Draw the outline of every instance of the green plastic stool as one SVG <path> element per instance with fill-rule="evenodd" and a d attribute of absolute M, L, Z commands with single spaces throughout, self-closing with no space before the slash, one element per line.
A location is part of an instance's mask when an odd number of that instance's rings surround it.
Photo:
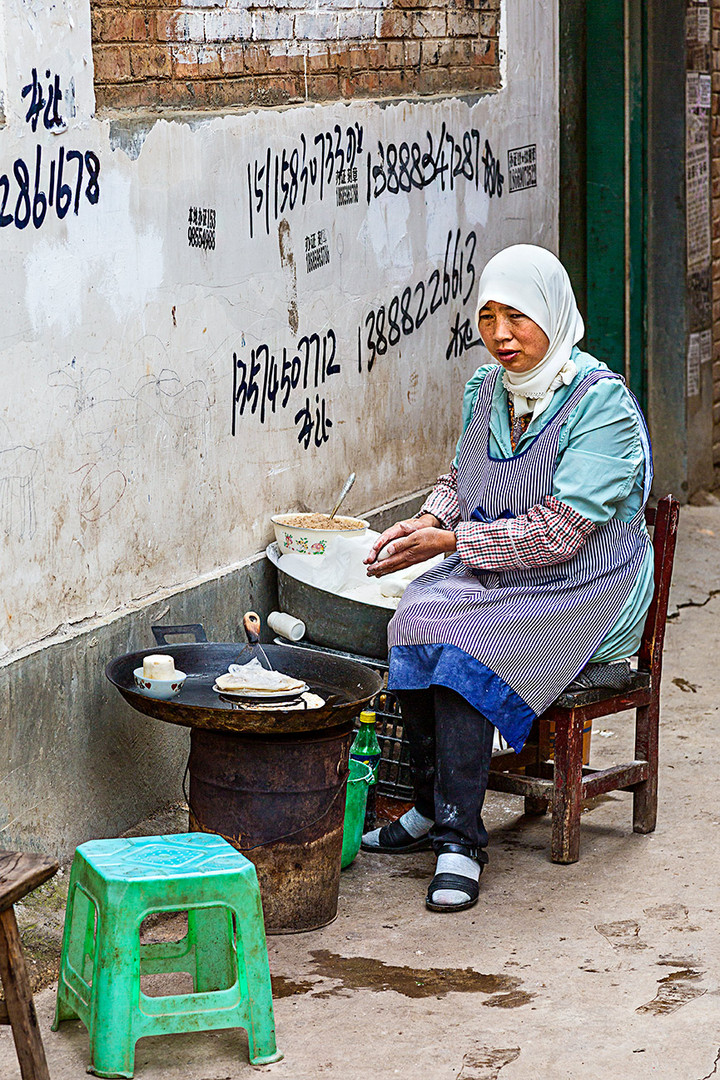
<path fill-rule="evenodd" d="M 90 841 L 77 848 L 71 871 L 53 1031 L 64 1019 L 80 1018 L 89 1031 L 91 1063 L 88 1070 L 101 1077 L 133 1077 L 135 1042 L 145 1036 L 237 1027 L 247 1029 L 251 1064 L 268 1064 L 282 1058 L 276 1047 L 270 978 L 260 894 L 254 865 L 223 839 L 210 833 Z M 154 912 L 188 911 L 188 933 L 181 941 L 140 945 L 139 932 L 143 918 Z M 194 993 L 151 998 L 140 990 L 140 975 L 188 971 L 194 979 Z"/>

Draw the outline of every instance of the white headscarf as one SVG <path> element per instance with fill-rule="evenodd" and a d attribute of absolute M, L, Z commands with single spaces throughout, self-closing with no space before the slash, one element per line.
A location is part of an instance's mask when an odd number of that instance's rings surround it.
<path fill-rule="evenodd" d="M 521 374 L 504 371 L 503 384 L 512 397 L 516 417 L 532 413 L 533 419 L 542 414 L 549 405 L 556 389 L 571 383 L 577 372 L 576 364 L 570 359 L 572 348 L 584 335 L 584 324 L 578 309 L 567 272 L 556 256 L 546 249 L 532 245 L 515 245 L 502 250 L 487 263 L 480 280 L 476 320 L 483 306 L 490 300 L 513 307 L 534 321 L 546 334 L 550 343 L 545 357 L 531 370 Z"/>

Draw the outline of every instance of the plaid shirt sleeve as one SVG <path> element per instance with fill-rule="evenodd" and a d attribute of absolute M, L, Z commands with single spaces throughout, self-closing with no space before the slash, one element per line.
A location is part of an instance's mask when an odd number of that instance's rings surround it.
<path fill-rule="evenodd" d="M 472 521 L 456 523 L 457 551 L 464 563 L 474 568 L 500 571 L 524 567 L 536 567 L 565 562 L 572 558 L 596 527 L 593 523 L 562 502 L 548 495 L 542 503 L 531 508 L 526 514 L 510 519 L 499 519 L 489 524 Z M 433 500 L 434 491 L 428 502 Z"/>
<path fill-rule="evenodd" d="M 417 516 L 427 513 L 433 514 L 441 523 L 444 528 L 452 530 L 460 520 L 460 512 L 457 493 L 457 469 L 453 463 L 448 473 L 439 477 L 432 491 L 423 505 Z"/>

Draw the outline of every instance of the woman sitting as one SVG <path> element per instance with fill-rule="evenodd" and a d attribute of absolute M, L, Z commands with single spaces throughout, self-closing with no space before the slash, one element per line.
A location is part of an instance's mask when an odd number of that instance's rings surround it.
<path fill-rule="evenodd" d="M 649 440 L 640 409 L 619 375 L 575 346 L 585 332 L 567 273 L 553 254 L 536 246 L 514 245 L 489 261 L 480 280 L 477 316 L 482 341 L 496 364 L 481 366 L 466 386 L 463 405 L 463 430 L 455 460 L 414 519 L 399 522 L 383 533 L 367 557 L 368 574 L 378 577 L 445 552 L 449 557 L 409 586 L 389 627 L 390 662 L 389 687 L 400 700 L 413 771 L 416 804 L 400 820 L 364 836 L 363 849 L 391 854 L 432 847 L 439 858 L 425 903 L 433 911 L 461 910 L 476 903 L 488 839 L 481 813 L 487 782 L 495 728 L 516 751 L 521 750 L 533 722 L 581 672 L 586 685 L 609 683 L 628 672 L 628 664 L 606 668 L 636 653 L 653 590 L 653 554 L 643 515 L 653 476 Z"/>

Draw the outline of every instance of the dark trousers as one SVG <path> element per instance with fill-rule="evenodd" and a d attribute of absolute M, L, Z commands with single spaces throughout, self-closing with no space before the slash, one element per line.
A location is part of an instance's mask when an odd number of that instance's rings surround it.
<path fill-rule="evenodd" d="M 404 733 L 408 739 L 415 792 L 415 805 L 420 814 L 435 821 L 431 836 L 435 851 L 444 843 L 462 843 L 478 850 L 478 860 L 487 863 L 486 847 L 488 838 L 481 814 L 487 784 L 492 751 L 494 726 L 460 695 L 444 686 L 432 686 L 426 690 L 408 690 L 395 692 L 401 704 Z"/>

